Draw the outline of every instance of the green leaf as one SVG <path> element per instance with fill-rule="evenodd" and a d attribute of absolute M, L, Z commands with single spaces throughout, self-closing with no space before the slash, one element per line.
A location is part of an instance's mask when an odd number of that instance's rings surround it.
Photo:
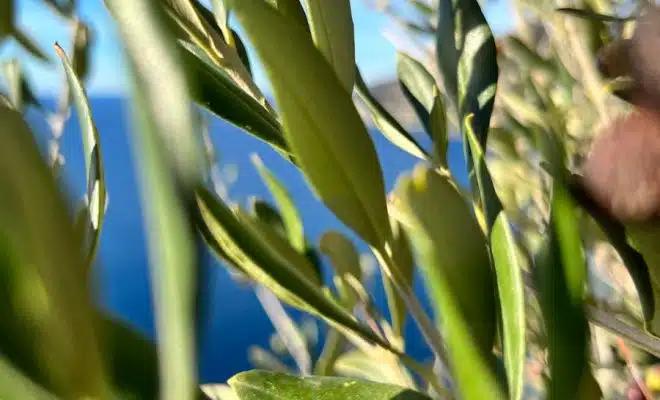
<path fill-rule="evenodd" d="M 392 143 L 401 149 L 418 158 L 423 160 L 427 159 L 426 153 L 415 140 L 399 123 L 371 94 L 358 69 L 356 67 L 356 83 L 355 90 L 367 107 L 368 110 L 374 123 L 381 133 Z"/>
<path fill-rule="evenodd" d="M 74 71 L 79 80 L 83 82 L 87 79 L 90 71 L 91 54 L 91 50 L 93 43 L 93 33 L 89 26 L 81 22 L 76 23 L 73 47 L 73 55 L 71 63 Z"/>
<path fill-rule="evenodd" d="M 307 12 L 310 27 L 314 43 L 333 70 L 344 88 L 348 93 L 352 93 L 355 81 L 355 57 L 354 28 L 349 0 L 335 0 L 331 2 L 320 0 L 304 0 Z"/>
<path fill-rule="evenodd" d="M 3 354 L 41 378 L 55 393 L 64 397 L 103 397 L 107 395 L 101 353 L 96 330 L 90 284 L 81 273 L 84 261 L 68 213 L 68 206 L 40 152 L 28 125 L 17 111 L 0 105 L 0 212 L 0 271 L 3 275 L 0 295 L 9 297 L 4 303 L 0 340 Z M 43 343 L 49 343 L 48 351 L 44 351 Z"/>
<path fill-rule="evenodd" d="M 24 110 L 25 106 L 30 105 L 40 108 L 43 107 L 34 94 L 27 80 L 25 75 L 21 70 L 19 61 L 17 59 L 13 58 L 2 63 L 3 73 L 11 102 L 16 109 L 20 111 Z"/>
<path fill-rule="evenodd" d="M 286 188 L 276 176 L 267 168 L 256 154 L 253 154 L 251 158 L 262 180 L 267 187 L 280 212 L 281 212 L 285 228 L 290 242 L 295 249 L 300 252 L 305 252 L 306 242 L 303 225 L 300 215 L 290 194 Z"/>
<path fill-rule="evenodd" d="M 436 316 L 442 320 L 440 327 L 445 339 L 449 360 L 461 397 L 467 399 L 504 398 L 502 385 L 497 381 L 492 352 L 496 329 L 494 284 L 485 237 L 481 231 L 467 204 L 452 181 L 420 164 L 415 169 L 411 177 L 400 178 L 395 189 L 398 211 L 406 216 L 402 221 L 410 235 L 413 245 L 420 258 L 420 265 Z"/>
<path fill-rule="evenodd" d="M 266 202 L 252 197 L 249 202 L 251 214 L 270 226 L 275 231 L 283 237 L 287 237 L 287 233 L 284 224 L 282 216 L 277 209 Z"/>
<path fill-rule="evenodd" d="M 0 397 L 8 399 L 41 400 L 56 400 L 57 396 L 49 393 L 12 365 L 4 356 L 0 356 Z"/>
<path fill-rule="evenodd" d="M 367 340 L 388 348 L 386 344 L 370 330 L 362 325 L 335 300 L 326 292 L 308 259 L 293 249 L 288 241 L 281 238 L 274 232 L 270 232 L 262 225 L 257 225 L 249 219 L 232 212 L 225 204 L 206 189 L 201 188 L 198 193 L 198 202 L 200 209 L 199 227 L 211 247 L 219 257 L 230 263 L 254 280 L 273 291 L 281 300 L 295 307 L 322 317 L 329 321 L 335 328 L 355 333 Z"/>
<path fill-rule="evenodd" d="M 241 400 L 268 400 L 291 399 L 305 400 L 320 399 L 332 400 L 336 399 L 367 400 L 422 400 L 430 398 L 422 394 L 402 387 L 349 378 L 323 377 L 314 376 L 301 378 L 281 373 L 256 370 L 240 373 L 229 379 L 228 383 Z"/>
<path fill-rule="evenodd" d="M 580 9 L 566 7 L 554 10 L 559 13 L 565 14 L 569 16 L 592 21 L 613 22 L 623 23 L 628 21 L 635 20 L 639 15 L 632 15 L 628 17 L 622 17 L 610 15 L 606 15 L 594 12 L 590 10 L 584 9 Z"/>
<path fill-rule="evenodd" d="M 437 87 L 434 78 L 420 62 L 404 53 L 399 52 L 397 55 L 397 73 L 399 81 L 404 93 L 413 107 L 422 122 L 428 131 L 429 119 L 430 112 L 434 102 L 434 99 L 437 93 Z"/>
<path fill-rule="evenodd" d="M 186 76 L 180 63 L 173 35 L 168 31 L 165 17 L 153 1 L 108 0 L 127 50 L 133 88 L 135 126 L 133 140 L 134 156 L 139 165 L 141 194 L 146 228 L 152 277 L 161 371 L 161 397 L 169 399 L 192 399 L 196 389 L 195 335 L 193 326 L 198 268 L 194 238 L 189 219 L 189 210 L 193 189 L 201 183 L 201 162 L 203 156 L 189 99 L 189 89 Z M 166 91 L 163 91 L 163 82 L 167 82 Z"/>
<path fill-rule="evenodd" d="M 591 372 L 589 364 L 589 330 L 583 307 L 583 301 L 587 266 L 585 262 L 580 235 L 580 223 L 572 199 L 560 180 L 555 179 L 552 196 L 550 224 L 543 244 L 536 257 L 535 270 L 540 291 L 540 302 L 544 318 L 548 338 L 549 364 L 551 380 L 548 385 L 548 399 L 593 399 L 600 398 L 597 384 Z"/>
<path fill-rule="evenodd" d="M 448 168 L 447 154 L 449 141 L 448 124 L 445 104 L 442 99 L 442 95 L 438 93 L 435 97 L 433 105 L 430 112 L 429 123 L 429 132 L 434 144 L 435 155 L 438 160 L 438 164 L 444 168 Z"/>
<path fill-rule="evenodd" d="M 310 33 L 311 33 L 309 25 L 305 11 L 301 4 L 300 0 L 266 0 L 270 3 L 282 14 L 306 29 Z"/>
<path fill-rule="evenodd" d="M 404 94 L 408 99 L 434 144 L 436 155 L 441 166 L 447 167 L 446 155 L 448 143 L 447 128 L 447 119 L 445 106 L 436 84 L 435 79 L 420 62 L 404 53 L 398 53 L 397 70 L 400 85 Z"/>
<path fill-rule="evenodd" d="M 2 0 L 0 3 L 0 39 L 4 38 L 12 33 L 14 25 L 15 11 L 15 7 L 14 0 Z"/>
<path fill-rule="evenodd" d="M 249 35 L 267 71 L 281 112 L 286 140 L 306 177 L 317 194 L 334 213 L 368 243 L 381 249 L 391 235 L 385 202 L 384 182 L 375 148 L 348 92 L 343 89 L 336 76 L 301 28 L 295 24 L 289 24 L 286 19 L 274 9 L 260 0 L 243 0 L 234 2 L 234 10 L 241 24 Z M 278 46 L 272 46 L 272 36 L 279 37 Z M 296 69 L 289 68 L 292 63 L 296 65 Z M 338 10 L 343 7 L 333 4 Z"/>
<path fill-rule="evenodd" d="M 341 300 L 348 310 L 351 312 L 357 303 L 358 299 L 349 281 L 353 279 L 360 283 L 362 275 L 359 255 L 352 242 L 339 232 L 333 231 L 326 231 L 320 239 L 319 247 L 322 252 L 330 258 L 332 266 L 335 272 L 335 277 L 334 282 Z"/>
<path fill-rule="evenodd" d="M 523 392 L 525 363 L 526 359 L 526 308 L 522 275 L 522 262 L 516 241 L 511 228 L 511 224 L 503 209 L 494 187 L 484 156 L 483 150 L 474 134 L 471 125 L 472 119 L 468 117 L 465 122 L 469 148 L 472 156 L 480 198 L 486 221 L 491 254 L 496 276 L 502 322 L 502 332 L 504 348 L 504 362 L 508 379 L 510 398 L 515 399 L 521 399 Z"/>
<path fill-rule="evenodd" d="M 34 57 L 38 59 L 43 62 L 49 63 L 51 60 L 46 54 L 33 40 L 30 36 L 19 28 L 15 27 L 12 34 L 17 43 Z"/>
<path fill-rule="evenodd" d="M 290 157 L 288 147 L 283 137 L 281 125 L 275 116 L 266 110 L 261 104 L 235 84 L 225 71 L 215 65 L 211 59 L 197 46 L 188 42 L 178 41 L 182 49 L 182 58 L 188 72 L 193 78 L 193 86 L 192 95 L 194 100 L 212 113 L 249 133 L 255 137 L 269 144 L 286 157 Z"/>
<path fill-rule="evenodd" d="M 458 111 L 458 120 L 463 121 L 467 115 L 475 114 L 474 130 L 481 146 L 485 147 L 491 113 L 493 108 L 498 72 L 495 41 L 477 0 L 440 0 L 438 12 L 438 28 L 436 33 L 437 55 L 438 64 L 443 77 L 445 91 Z"/>
<path fill-rule="evenodd" d="M 222 67 L 237 86 L 269 111 L 271 111 L 263 95 L 253 80 L 244 62 L 238 53 L 225 39 L 217 26 L 213 13 L 196 0 L 156 0 L 162 4 L 176 31 L 176 35 L 178 39 L 191 43 L 201 48 L 217 67 Z"/>
<path fill-rule="evenodd" d="M 76 107 L 81 130 L 86 172 L 88 211 L 89 215 L 84 219 L 87 223 L 84 237 L 90 240 L 87 256 L 87 268 L 90 268 L 94 260 L 98 244 L 105 214 L 107 195 L 102 160 L 99 134 L 93 119 L 86 92 L 72 65 L 61 47 L 56 44 L 56 50 L 62 61 L 71 93 Z"/>

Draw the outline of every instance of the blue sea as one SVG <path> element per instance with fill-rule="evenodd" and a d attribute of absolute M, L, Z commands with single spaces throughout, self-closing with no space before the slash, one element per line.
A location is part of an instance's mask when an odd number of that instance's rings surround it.
<path fill-rule="evenodd" d="M 149 337 L 155 338 L 145 238 L 130 142 L 131 123 L 130 102 L 120 98 L 93 98 L 91 102 L 93 115 L 101 137 L 101 146 L 109 199 L 95 271 L 96 295 L 101 307 L 122 319 Z M 223 382 L 236 373 L 252 368 L 247 357 L 249 345 L 267 346 L 273 328 L 250 288 L 238 285 L 218 262 L 209 254 L 207 260 L 211 265 L 208 286 L 210 292 L 206 325 L 200 350 L 199 370 L 201 382 Z M 235 200 L 246 201 L 249 196 L 270 199 L 249 158 L 252 152 L 258 153 L 266 165 L 273 170 L 288 186 L 302 215 L 308 238 L 316 244 L 324 230 L 335 229 L 353 236 L 313 195 L 298 171 L 263 143 L 223 121 L 212 117 L 210 126 L 211 136 L 217 148 L 220 164 L 238 166 L 238 181 L 231 187 L 230 196 Z M 80 133 L 75 113 L 67 124 L 61 143 L 65 162 L 65 180 L 73 202 L 82 199 L 85 173 Z M 380 158 L 387 189 L 392 189 L 399 173 L 412 169 L 416 160 L 393 145 L 376 132 L 372 133 Z M 406 329 L 408 340 L 407 351 L 419 360 L 430 360 L 430 354 L 409 317 Z M 450 167 L 459 181 L 464 184 L 466 180 L 462 149 L 459 142 L 451 141 L 448 155 Z M 49 131 L 43 117 L 38 111 L 33 110 L 28 113 L 28 119 L 43 146 Z M 371 284 L 370 290 L 385 314 L 384 292 L 380 284 L 380 278 L 376 277 Z M 417 278 L 415 287 L 420 296 L 424 296 L 421 281 Z M 46 100 L 45 106 L 54 110 L 54 102 Z M 292 310 L 292 314 L 299 322 L 302 314 Z M 429 143 L 421 133 L 418 137 L 422 143 Z M 360 244 L 359 248 L 364 252 L 367 248 Z M 316 351 L 320 351 L 321 339 Z"/>

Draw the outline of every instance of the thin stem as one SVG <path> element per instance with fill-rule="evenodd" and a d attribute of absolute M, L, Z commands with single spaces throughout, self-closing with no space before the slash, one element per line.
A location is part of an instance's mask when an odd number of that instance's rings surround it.
<path fill-rule="evenodd" d="M 447 358 L 445 350 L 445 344 L 434 325 L 433 322 L 423 309 L 418 299 L 414 294 L 412 289 L 400 275 L 398 266 L 392 257 L 385 251 L 374 249 L 374 253 L 379 260 L 383 270 L 392 281 L 397 291 L 403 300 L 406 307 L 419 327 L 422 334 L 429 346 L 435 357 L 439 359 L 444 364 L 446 364 Z"/>
<path fill-rule="evenodd" d="M 299 370 L 303 375 L 307 375 L 311 374 L 311 359 L 304 338 L 284 309 L 281 303 L 274 294 L 264 287 L 260 285 L 256 285 L 254 291 L 263 308 L 295 362 Z"/>

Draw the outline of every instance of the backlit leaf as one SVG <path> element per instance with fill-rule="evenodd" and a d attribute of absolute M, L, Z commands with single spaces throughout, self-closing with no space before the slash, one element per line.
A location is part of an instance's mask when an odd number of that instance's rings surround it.
<path fill-rule="evenodd" d="M 385 193 L 383 179 L 375 148 L 357 111 L 352 102 L 350 93 L 345 90 L 327 63 L 300 26 L 288 23 L 287 19 L 261 0 L 240 0 L 233 3 L 235 13 L 251 40 L 265 66 L 281 112 L 286 140 L 299 165 L 316 193 L 335 214 L 372 246 L 381 248 L 391 235 L 385 202 Z M 274 35 L 279 38 L 278 46 L 272 46 L 271 40 Z M 292 63 L 296 65 L 295 69 L 290 68 Z"/>

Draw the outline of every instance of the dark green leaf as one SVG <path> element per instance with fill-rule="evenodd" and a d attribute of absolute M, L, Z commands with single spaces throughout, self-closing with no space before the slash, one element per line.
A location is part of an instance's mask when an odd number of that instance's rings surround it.
<path fill-rule="evenodd" d="M 399 123 L 371 94 L 359 71 L 356 68 L 356 83 L 355 90 L 367 107 L 374 123 L 381 133 L 393 144 L 412 155 L 420 159 L 424 160 L 428 157 L 425 152 L 415 140 Z"/>
<path fill-rule="evenodd" d="M 18 28 L 14 28 L 13 34 L 12 34 L 17 43 L 27 51 L 33 56 L 41 61 L 49 63 L 51 60 L 46 54 L 28 35 L 28 34 Z"/>
<path fill-rule="evenodd" d="M 580 235 L 580 222 L 571 198 L 560 180 L 555 179 L 552 196 L 550 225 L 546 234 L 546 238 L 536 258 L 536 269 L 538 285 L 540 292 L 540 302 L 545 322 L 545 326 L 548 338 L 549 364 L 551 380 L 548 387 L 548 399 L 599 399 L 597 383 L 591 373 L 589 363 L 589 330 L 582 303 L 584 295 L 587 266 L 585 262 Z"/>
<path fill-rule="evenodd" d="M 317 194 L 332 211 L 367 242 L 380 249 L 391 235 L 385 202 L 385 192 L 382 174 L 374 146 L 349 94 L 299 25 L 288 23 L 287 19 L 261 0 L 242 0 L 234 2 L 234 10 L 242 25 L 249 35 L 268 73 L 282 116 L 286 139 L 302 170 Z M 278 46 L 272 46 L 272 36 L 279 37 Z M 296 65 L 296 69 L 289 68 L 292 62 Z"/>
<path fill-rule="evenodd" d="M 437 59 L 444 82 L 444 86 L 448 96 L 458 111 L 458 121 L 463 121 L 467 115 L 475 114 L 474 130 L 481 146 L 485 147 L 490 118 L 494 102 L 498 71 L 495 43 L 491 32 L 477 0 L 439 0 L 439 19 L 436 39 L 437 43 Z"/>
<path fill-rule="evenodd" d="M 224 119 L 269 144 L 285 156 L 289 153 L 281 131 L 281 126 L 277 119 L 252 97 L 236 85 L 226 72 L 216 66 L 200 48 L 190 43 L 180 41 L 179 45 L 183 48 L 182 57 L 189 73 L 194 79 L 194 83 L 192 95 L 195 101 L 219 117 Z"/>
<path fill-rule="evenodd" d="M 344 88 L 348 93 L 352 93 L 355 81 L 355 57 L 354 28 L 349 0 L 335 0 L 331 2 L 320 0 L 304 0 L 306 6 L 312 37 L 316 46 L 333 70 Z M 279 4 L 283 0 L 277 0 Z"/>
<path fill-rule="evenodd" d="M 189 98 L 188 82 L 178 58 L 179 50 L 175 45 L 174 36 L 169 32 L 160 8 L 152 1 L 108 0 L 127 50 L 133 86 L 135 127 L 133 138 L 134 156 L 139 165 L 142 202 L 144 210 L 152 277 L 161 372 L 161 394 L 162 398 L 191 399 L 196 391 L 195 335 L 193 326 L 198 268 L 194 238 L 189 219 L 191 190 L 201 183 L 201 161 L 203 157 Z M 167 82 L 165 93 L 162 82 Z"/>
<path fill-rule="evenodd" d="M 402 387 L 349 378 L 323 377 L 314 376 L 301 378 L 281 373 L 253 370 L 233 376 L 228 382 L 241 400 L 278 400 L 283 399 L 314 400 L 318 399 L 331 400 L 343 400 L 347 399 L 356 400 L 424 400 L 429 398 L 423 394 Z"/>
<path fill-rule="evenodd" d="M 73 66 L 69 61 L 62 48 L 56 45 L 56 50 L 62 61 L 71 93 L 76 107 L 81 131 L 86 171 L 86 187 L 89 217 L 84 219 L 88 222 L 84 236 L 90 240 L 87 256 L 87 266 L 90 267 L 94 260 L 104 219 L 107 197 L 102 160 L 99 134 L 94 122 L 86 92 L 75 71 Z"/>
<path fill-rule="evenodd" d="M 263 222 L 269 225 L 273 230 L 282 235 L 282 237 L 287 237 L 287 233 L 285 228 L 283 219 L 278 210 L 266 202 L 255 198 L 250 199 L 250 210 L 252 214 Z"/>

